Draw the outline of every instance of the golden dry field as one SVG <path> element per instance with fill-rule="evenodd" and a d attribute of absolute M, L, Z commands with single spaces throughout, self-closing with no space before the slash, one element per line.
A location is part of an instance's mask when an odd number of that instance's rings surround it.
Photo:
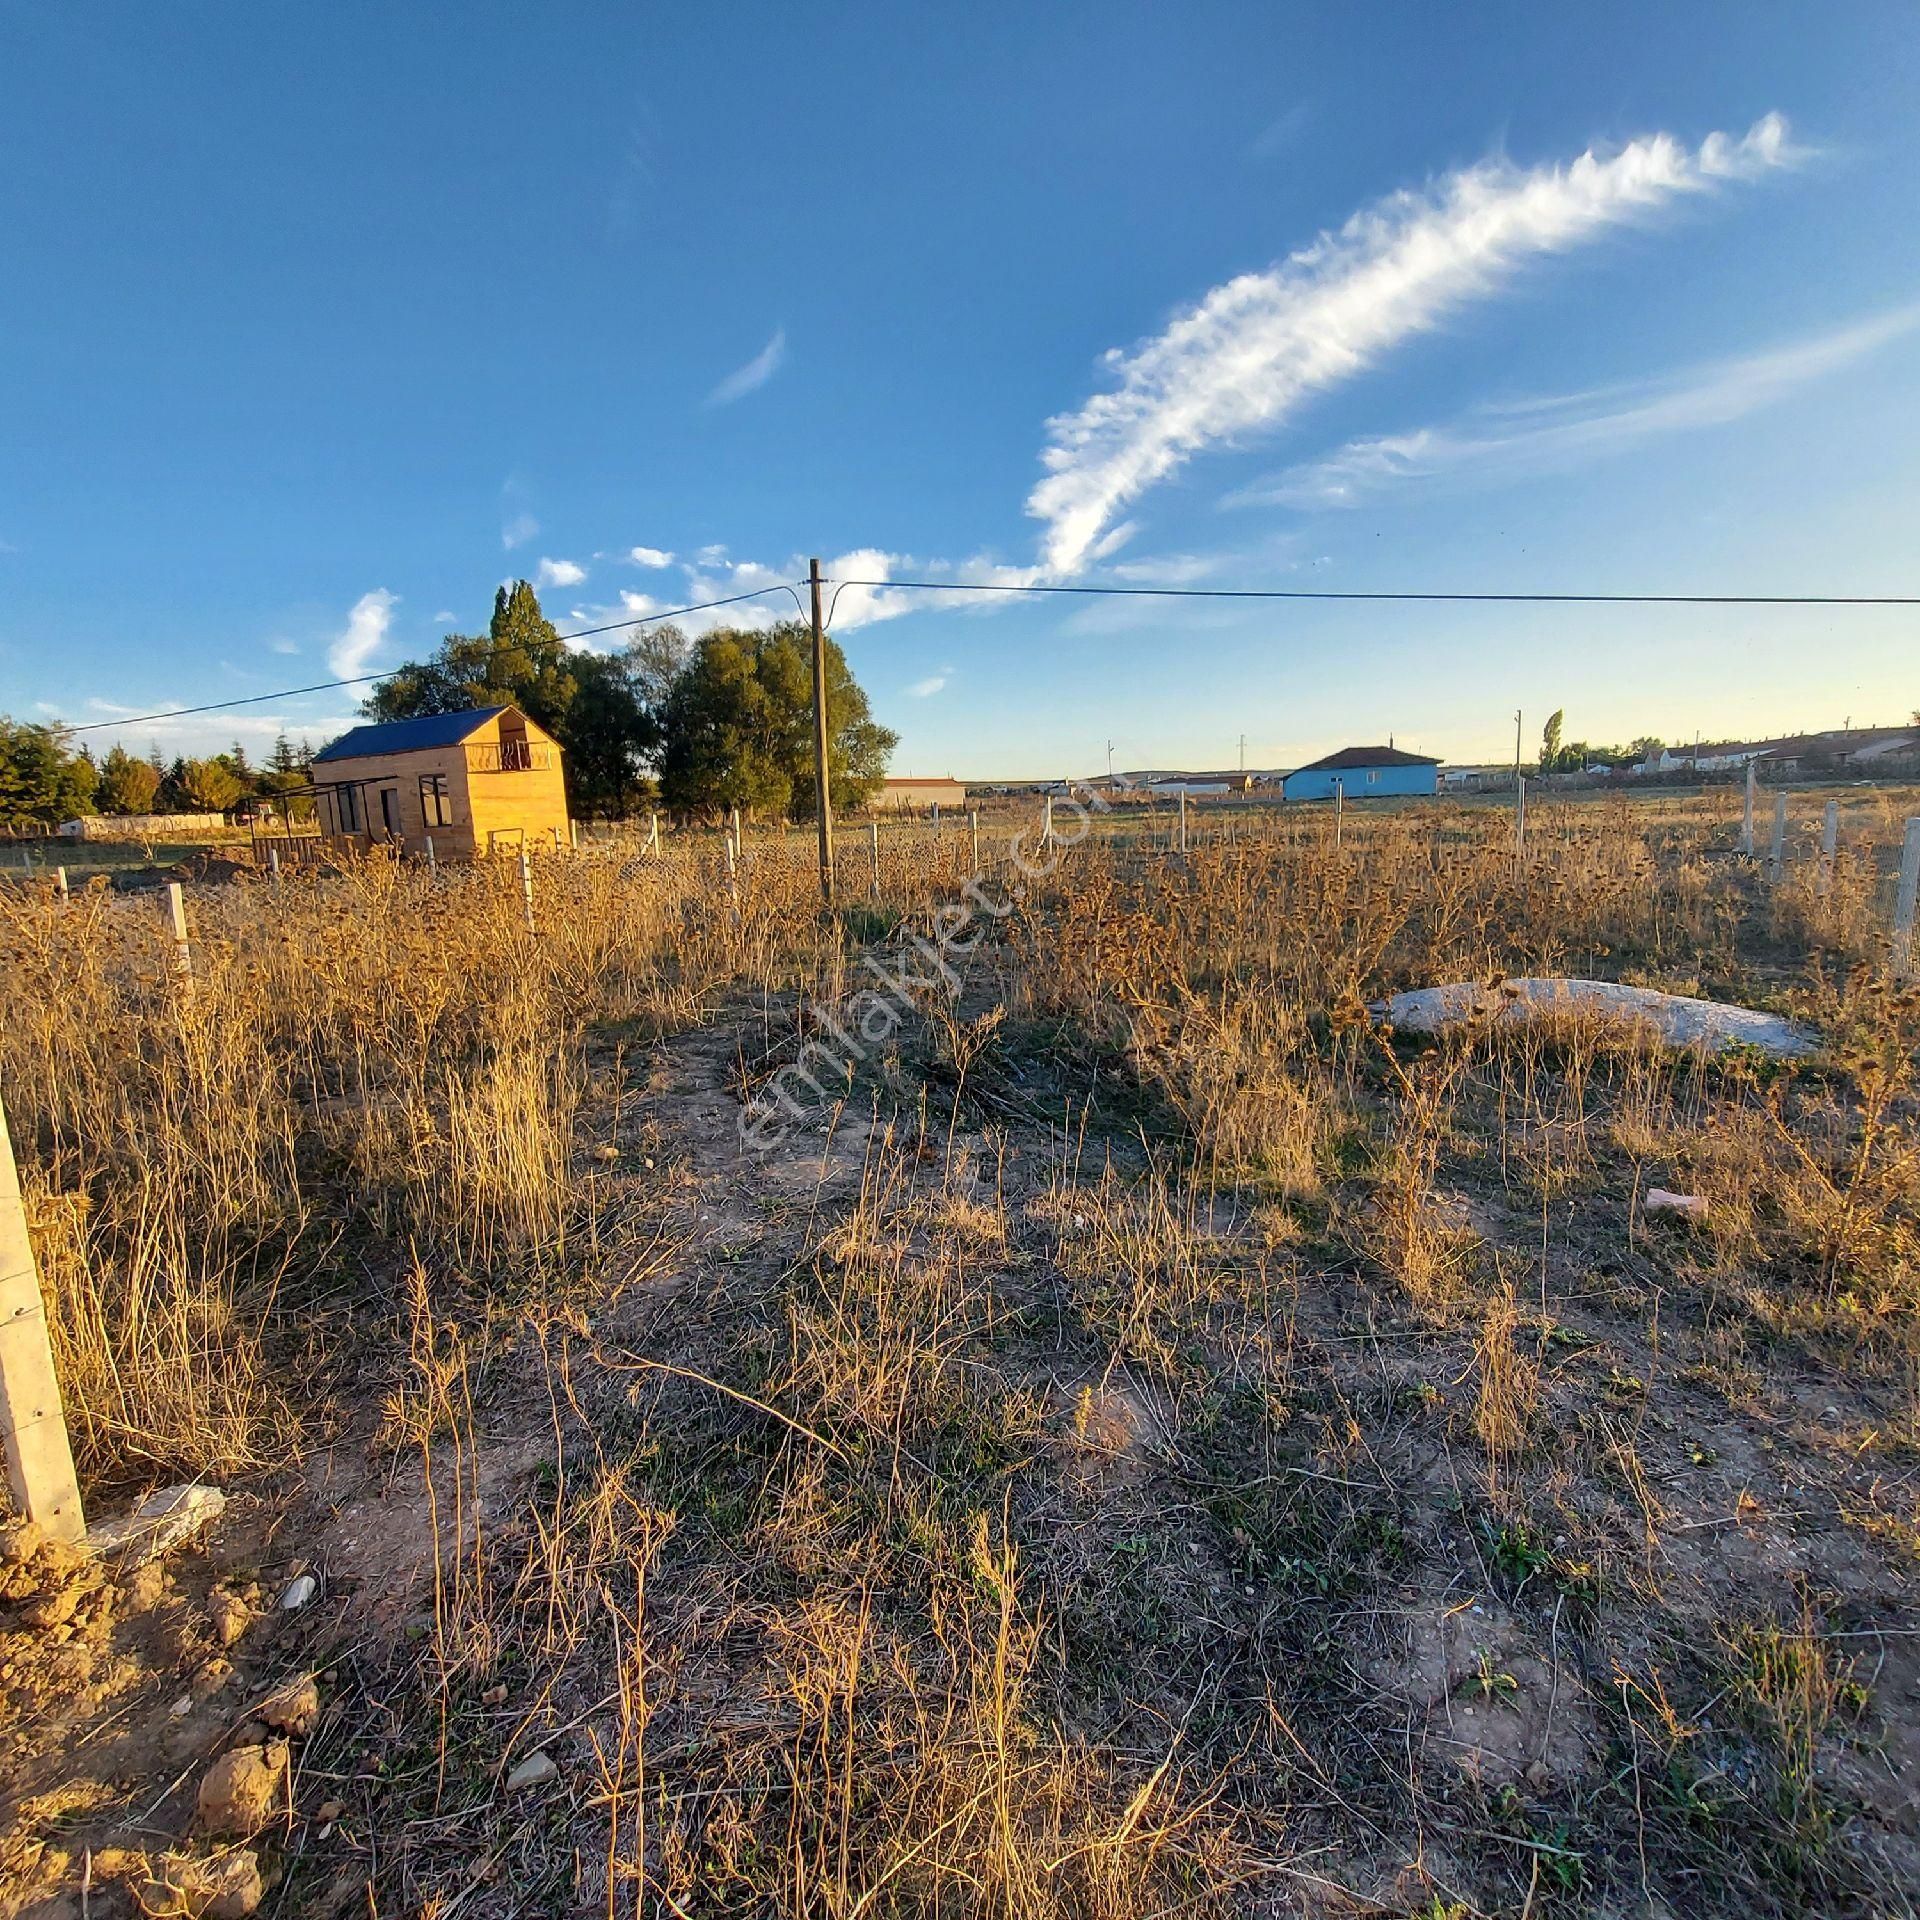
<path fill-rule="evenodd" d="M 1428 804 L 1375 813 L 1199 809 L 1183 856 L 1166 818 L 1115 814 L 1042 850 L 1028 809 L 986 822 L 977 879 L 967 827 L 842 830 L 839 911 L 821 914 L 809 834 L 749 834 L 731 877 L 718 836 L 619 840 L 537 862 L 531 935 L 516 869 L 393 866 L 189 887 L 190 982 L 155 893 L 19 886 L 0 900 L 0 1071 L 90 1513 L 189 1477 L 224 1488 L 226 1512 L 200 1542 L 126 1576 L 10 1536 L 0 1571 L 0 1908 L 97 1919 L 208 1907 L 196 1880 L 247 1854 L 264 1914 L 481 1920 L 516 1914 L 1137 1920 L 1196 1915 L 1896 1914 L 1920 1889 L 1920 994 L 1889 967 L 1888 903 L 1911 792 L 1843 791 L 1837 860 L 1814 856 L 1822 794 L 1795 795 L 1786 874 L 1736 854 L 1726 798 L 1537 805 L 1519 864 L 1506 809 Z M 1598 1019 L 1473 1023 L 1437 1042 L 1383 1029 L 1368 1003 L 1406 986 L 1558 974 L 1624 981 L 1791 1015 L 1820 1042 L 1805 1060 L 1681 1049 Z M 274 1776 L 251 1823 L 211 1817 L 203 1784 L 229 1751 L 257 1749 Z M 262 1715 L 263 1697 L 312 1675 L 317 1711 Z M 1649 1208 L 1656 1188 L 1704 1200 L 1695 1215 Z"/>

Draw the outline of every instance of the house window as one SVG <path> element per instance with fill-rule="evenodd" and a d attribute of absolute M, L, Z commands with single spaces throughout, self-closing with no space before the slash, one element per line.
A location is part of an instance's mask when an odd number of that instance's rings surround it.
<path fill-rule="evenodd" d="M 453 820 L 448 780 L 445 774 L 420 775 L 419 782 L 422 815 L 425 826 L 429 829 L 449 827 Z"/>
<path fill-rule="evenodd" d="M 390 835 L 397 837 L 400 831 L 397 791 L 390 787 L 382 787 L 378 793 L 383 828 Z"/>
<path fill-rule="evenodd" d="M 335 799 L 340 831 L 344 834 L 354 834 L 360 832 L 362 827 L 359 788 L 349 785 L 335 788 Z"/>
<path fill-rule="evenodd" d="M 1377 770 L 1368 770 L 1366 778 L 1368 784 L 1376 784 L 1379 776 Z"/>

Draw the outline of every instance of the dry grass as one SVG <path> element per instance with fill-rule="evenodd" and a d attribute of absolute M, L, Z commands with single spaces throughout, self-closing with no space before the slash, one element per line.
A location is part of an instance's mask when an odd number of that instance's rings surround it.
<path fill-rule="evenodd" d="M 841 856 L 857 905 L 823 921 L 800 843 L 750 845 L 734 899 L 716 865 L 601 858 L 540 868 L 541 938 L 525 935 L 514 876 L 393 870 L 194 892 L 195 986 L 181 989 L 151 899 L 0 902 L 17 1007 L 0 1059 L 90 1485 L 297 1459 L 317 1432 L 365 1444 L 383 1497 L 418 1507 L 425 1538 L 414 1580 L 346 1594 L 329 1720 L 302 1763 L 347 1801 L 342 1849 L 301 1808 L 284 1839 L 287 1913 L 572 1911 L 1146 1920 L 1177 1912 L 1895 1911 L 1920 1846 L 1885 1779 L 1911 1760 L 1902 1709 L 1920 1346 L 1919 998 L 1886 978 L 1882 895 L 1899 813 L 1850 805 L 1840 862 L 1776 888 L 1729 855 L 1725 805 L 1542 807 L 1521 875 L 1495 810 L 1350 811 L 1339 849 L 1319 813 L 1238 819 L 1174 859 L 1139 821 L 1113 821 L 1020 895 L 953 987 L 918 990 L 891 1038 L 775 1153 L 738 1150 L 738 1102 L 847 1013 L 873 946 L 896 958 L 963 884 L 966 834 L 887 836 L 876 899 L 858 839 Z M 1830 1041 L 1810 1066 L 1684 1056 L 1583 1020 L 1414 1043 L 1374 1027 L 1366 1002 L 1404 985 L 1558 970 L 1595 973 L 1797 1012 Z M 1706 1196 L 1699 1223 L 1645 1212 L 1654 1184 Z M 540 1751 L 560 1763 L 553 1786 L 509 1797 L 505 1776 Z"/>

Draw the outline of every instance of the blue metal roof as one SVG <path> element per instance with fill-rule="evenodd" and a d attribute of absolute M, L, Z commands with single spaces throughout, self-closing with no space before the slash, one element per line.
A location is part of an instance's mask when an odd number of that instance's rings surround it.
<path fill-rule="evenodd" d="M 458 744 L 489 719 L 510 709 L 499 706 L 422 716 L 396 722 L 367 725 L 349 730 L 314 756 L 314 764 L 337 760 L 393 754 Z"/>

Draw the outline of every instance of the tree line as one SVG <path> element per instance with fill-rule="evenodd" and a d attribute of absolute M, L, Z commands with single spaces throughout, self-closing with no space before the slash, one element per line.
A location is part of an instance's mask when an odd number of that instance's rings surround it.
<path fill-rule="evenodd" d="M 264 763 L 256 766 L 238 741 L 216 756 L 164 758 L 156 745 L 144 759 L 116 745 L 98 759 L 56 725 L 17 722 L 0 715 L 0 825 L 11 831 L 52 827 L 65 820 L 99 814 L 129 816 L 175 813 L 227 813 L 248 799 L 276 796 L 309 785 L 309 752 L 280 735 Z"/>
<path fill-rule="evenodd" d="M 692 642 L 672 624 L 643 629 L 624 647 L 602 654 L 570 647 L 543 613 L 533 586 L 522 580 L 500 587 L 485 635 L 448 634 L 428 660 L 405 664 L 381 682 L 362 706 L 370 720 L 392 721 L 473 707 L 515 705 L 561 743 L 572 811 L 580 818 L 618 818 L 653 803 L 682 816 L 712 816 L 731 808 L 766 817 L 809 818 L 814 806 L 811 628 L 792 620 L 764 629 L 717 629 Z M 878 724 L 837 643 L 825 639 L 830 784 L 835 803 L 858 807 L 880 787 L 897 734 Z"/>
<path fill-rule="evenodd" d="M 811 629 L 796 620 L 757 630 L 719 629 L 693 642 L 671 624 L 643 629 L 624 647 L 603 654 L 570 647 L 548 620 L 529 581 L 501 586 L 485 634 L 448 634 L 427 659 L 405 663 L 381 681 L 361 706 L 369 721 L 392 721 L 475 707 L 515 705 L 561 743 L 572 814 L 616 819 L 654 804 L 687 817 L 714 816 L 734 807 L 761 817 L 809 818 L 814 806 Z M 0 719 L 0 825 L 14 829 L 98 813 L 228 812 L 249 800 L 289 795 L 312 784 L 311 752 L 280 737 L 263 765 L 253 765 L 240 743 L 205 758 L 135 757 L 117 745 L 98 760 L 58 727 Z M 897 734 L 877 723 L 840 647 L 825 640 L 830 776 L 835 803 L 858 807 L 880 787 Z M 282 801 L 297 816 L 312 803 Z"/>

